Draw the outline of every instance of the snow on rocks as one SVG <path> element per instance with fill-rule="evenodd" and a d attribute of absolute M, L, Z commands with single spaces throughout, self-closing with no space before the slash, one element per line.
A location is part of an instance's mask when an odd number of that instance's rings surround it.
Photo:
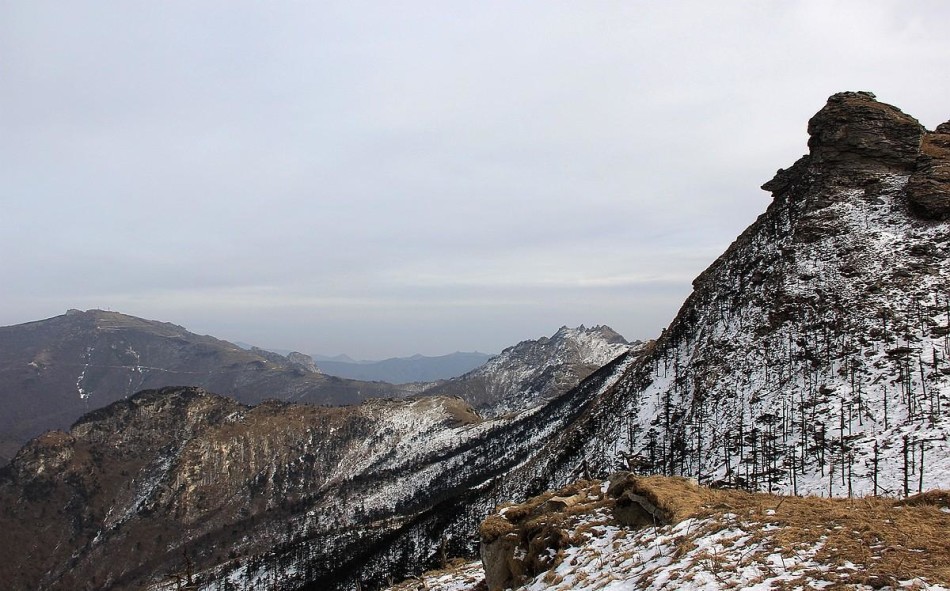
<path fill-rule="evenodd" d="M 950 569 L 940 565 L 948 555 L 950 545 L 940 533 L 950 522 L 945 513 L 946 493 L 918 497 L 907 502 L 880 499 L 844 500 L 779 496 L 702 488 L 684 479 L 653 477 L 627 480 L 625 492 L 634 491 L 648 496 L 675 516 L 669 525 L 634 527 L 622 525 L 612 516 L 611 498 L 593 499 L 586 509 L 567 515 L 546 513 L 547 497 L 589 488 L 592 493 L 606 488 L 580 482 L 572 488 L 501 509 L 489 519 L 493 532 L 526 543 L 525 536 L 538 529 L 538 521 L 563 526 L 568 545 L 547 553 L 553 563 L 541 572 L 525 573 L 521 580 L 500 582 L 485 574 L 490 565 L 469 562 L 400 584 L 389 591 L 423 589 L 434 591 L 461 591 L 513 589 L 518 591 L 623 590 L 816 589 L 828 588 L 947 591 Z M 529 542 L 508 558 L 521 561 L 531 551 Z M 514 528 L 506 533 L 498 528 L 498 519 L 503 519 Z"/>

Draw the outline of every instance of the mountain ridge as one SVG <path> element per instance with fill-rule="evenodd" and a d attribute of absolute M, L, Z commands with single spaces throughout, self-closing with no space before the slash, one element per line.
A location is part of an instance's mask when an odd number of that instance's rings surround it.
<path fill-rule="evenodd" d="M 356 382 L 317 373 L 310 357 L 292 353 L 289 358 L 259 349 L 249 351 L 211 336 L 195 334 L 178 325 L 101 310 L 70 310 L 64 315 L 0 329 L 0 465 L 30 438 L 48 429 L 64 429 L 88 410 L 106 405 L 139 390 L 172 385 L 195 385 L 227 394 L 250 404 L 270 397 L 319 403 L 355 403 L 370 397 L 409 395 L 412 391 L 387 384 Z"/>

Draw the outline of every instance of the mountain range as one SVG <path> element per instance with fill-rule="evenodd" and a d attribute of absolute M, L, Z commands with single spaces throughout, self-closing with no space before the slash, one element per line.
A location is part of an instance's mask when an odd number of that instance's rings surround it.
<path fill-rule="evenodd" d="M 4 462 L 28 439 L 50 429 L 65 429 L 86 412 L 108 405 L 141 390 L 172 385 L 198 386 L 230 396 L 249 405 L 273 398 L 319 404 L 348 404 L 374 397 L 404 396 L 414 391 L 391 385 L 347 380 L 320 374 L 310 357 L 295 352 L 285 357 L 257 348 L 246 350 L 226 341 L 189 332 L 181 326 L 100 310 L 71 310 L 60 317 L 0 328 L 0 463 Z"/>
<path fill-rule="evenodd" d="M 247 345 L 242 347 L 216 338 L 192 333 L 180 326 L 102 310 L 71 310 L 64 315 L 0 329 L 0 465 L 7 462 L 26 441 L 50 429 L 65 429 L 83 414 L 129 396 L 138 391 L 169 386 L 195 386 L 226 395 L 248 405 L 271 399 L 338 405 L 353 404 L 372 398 L 399 398 L 422 393 L 453 395 L 441 381 L 396 384 L 346 379 L 324 374 L 310 356 L 293 351 L 282 354 Z M 574 385 L 609 358 L 623 351 L 613 344 L 626 342 L 606 326 L 596 331 L 564 328 L 553 337 L 525 341 L 495 357 L 493 370 L 480 372 L 478 379 L 491 381 L 496 397 L 510 399 L 523 398 L 531 372 L 519 376 L 497 373 L 513 366 L 532 367 L 558 376 L 557 383 L 549 379 L 533 387 L 533 396 L 550 396 Z M 482 354 L 456 354 L 432 358 L 419 357 L 357 366 L 391 374 L 442 375 L 453 366 L 457 370 L 479 364 Z M 468 383 L 477 376 L 467 376 L 461 383 Z"/>
<path fill-rule="evenodd" d="M 456 397 L 440 395 L 331 408 L 276 402 L 249 407 L 193 387 L 146 391 L 86 415 L 67 432 L 53 431 L 31 441 L 0 473 L 0 539 L 8 552 L 0 576 L 12 589 L 371 589 L 445 562 L 446 556 L 473 556 L 479 544 L 478 525 L 502 501 L 524 499 L 583 477 L 605 476 L 621 467 L 633 473 L 693 478 L 701 484 L 823 496 L 900 495 L 950 486 L 950 191 L 950 122 L 928 132 L 912 117 L 864 92 L 836 93 L 808 123 L 810 152 L 763 186 L 774 195 L 770 206 L 693 284 L 693 291 L 669 326 L 655 340 L 630 347 L 563 393 L 535 396 L 529 386 L 510 400 L 470 397 L 485 413 Z M 464 376 L 446 383 L 479 382 Z"/>

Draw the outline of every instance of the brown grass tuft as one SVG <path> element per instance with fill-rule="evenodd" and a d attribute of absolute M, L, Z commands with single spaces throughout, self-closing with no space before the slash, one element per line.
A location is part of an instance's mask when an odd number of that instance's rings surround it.
<path fill-rule="evenodd" d="M 629 489 L 632 493 L 643 496 L 662 512 L 665 519 L 670 522 L 675 522 L 704 513 L 708 506 L 720 502 L 721 492 L 714 489 L 700 487 L 693 480 L 680 477 L 647 476 L 636 478 Z"/>
<path fill-rule="evenodd" d="M 503 516 L 496 514 L 491 515 L 482 522 L 479 529 L 480 536 L 483 543 L 489 543 L 506 535 L 515 531 L 515 527 Z"/>

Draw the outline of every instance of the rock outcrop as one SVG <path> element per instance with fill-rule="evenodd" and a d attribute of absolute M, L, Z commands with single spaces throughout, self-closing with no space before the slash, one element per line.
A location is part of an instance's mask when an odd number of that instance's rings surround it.
<path fill-rule="evenodd" d="M 583 544 L 593 525 L 610 525 L 633 529 L 674 524 L 700 512 L 711 497 L 712 491 L 700 488 L 694 480 L 680 478 L 639 477 L 629 472 L 618 472 L 611 475 L 608 482 L 581 480 L 559 490 L 546 492 L 519 504 L 506 503 L 500 506 L 480 526 L 480 553 L 488 591 L 498 591 L 519 586 L 542 573 L 553 571 L 563 560 L 566 548 Z M 589 521 L 587 528 L 577 528 L 584 521 Z"/>
<path fill-rule="evenodd" d="M 316 373 L 321 373 L 311 356 L 297 352 L 291 352 L 286 357 L 287 361 L 293 366 L 301 369 L 307 372 Z"/>
<path fill-rule="evenodd" d="M 573 515 L 586 513 L 611 505 L 605 498 L 599 481 L 579 481 L 556 492 L 550 491 L 529 500 L 522 504 L 507 504 L 500 507 L 482 523 L 479 530 L 480 538 L 480 554 L 489 591 L 498 591 L 518 585 L 542 572 L 552 569 L 560 563 L 559 551 L 568 546 L 571 541 L 567 531 L 571 528 Z M 572 499 L 568 504 L 564 499 Z"/>
<path fill-rule="evenodd" d="M 842 92 L 830 97 L 825 107 L 809 120 L 808 127 L 810 156 L 815 164 L 858 170 L 912 172 L 916 168 L 924 127 L 914 118 L 905 114 L 895 107 L 877 101 L 871 92 Z"/>
<path fill-rule="evenodd" d="M 939 125 L 934 132 L 924 133 L 915 170 L 911 177 L 907 187 L 908 199 L 914 212 L 924 218 L 934 220 L 950 220 L 950 122 Z"/>

